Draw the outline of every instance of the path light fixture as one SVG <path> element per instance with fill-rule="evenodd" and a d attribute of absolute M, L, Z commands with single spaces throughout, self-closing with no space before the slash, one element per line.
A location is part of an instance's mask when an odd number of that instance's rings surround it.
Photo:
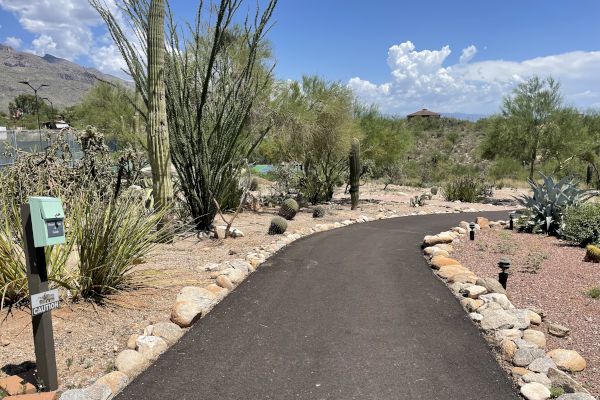
<path fill-rule="evenodd" d="M 470 240 L 474 240 L 475 238 L 475 224 L 474 222 L 470 222 L 469 225 L 469 232 Z"/>
<path fill-rule="evenodd" d="M 509 228 L 510 230 L 514 230 L 514 220 L 516 216 L 516 213 L 514 211 L 509 214 L 510 221 L 509 222 Z"/>
<path fill-rule="evenodd" d="M 510 269 L 511 262 L 510 260 L 506 258 L 502 258 L 498 263 L 498 267 L 502 270 L 499 274 L 499 278 L 498 279 L 503 288 L 506 289 L 507 285 L 508 273 L 509 267 Z"/>

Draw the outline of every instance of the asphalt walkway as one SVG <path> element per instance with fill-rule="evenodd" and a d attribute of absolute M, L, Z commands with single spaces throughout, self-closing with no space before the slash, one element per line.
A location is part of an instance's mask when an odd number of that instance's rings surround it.
<path fill-rule="evenodd" d="M 191 399 L 335 399 L 376 399 L 518 400 L 510 382 L 490 352 L 485 341 L 449 290 L 432 273 L 422 256 L 419 245 L 424 235 L 445 230 L 463 220 L 475 219 L 473 214 L 444 214 L 438 215 L 406 217 L 353 225 L 309 236 L 295 242 L 271 258 L 250 276 L 118 396 L 118 400 Z M 492 218 L 507 218 L 506 213 L 487 213 Z"/>

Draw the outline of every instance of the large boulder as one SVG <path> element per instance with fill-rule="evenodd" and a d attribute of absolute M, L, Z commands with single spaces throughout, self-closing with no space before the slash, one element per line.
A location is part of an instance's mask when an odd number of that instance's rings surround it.
<path fill-rule="evenodd" d="M 487 292 L 485 288 L 481 286 L 476 285 L 472 285 L 462 290 L 461 293 L 466 296 L 473 299 L 476 299 L 483 295 Z"/>
<path fill-rule="evenodd" d="M 495 303 L 499 304 L 502 308 L 506 310 L 514 308 L 514 307 L 505 294 L 497 293 L 489 293 L 480 296 L 479 298 L 486 303 Z M 485 286 L 480 286 L 483 287 Z"/>
<path fill-rule="evenodd" d="M 451 243 L 455 239 L 452 235 L 444 233 L 445 234 L 433 235 L 428 235 L 424 237 L 424 245 L 427 246 L 433 246 L 438 244 Z"/>
<path fill-rule="evenodd" d="M 441 267 L 455 265 L 460 265 L 460 263 L 456 260 L 448 257 L 440 256 L 434 256 L 431 260 L 431 264 L 434 269 L 440 269 Z"/>
<path fill-rule="evenodd" d="M 560 349 L 556 349 L 549 352 L 548 355 L 556 364 L 560 369 L 571 372 L 577 372 L 581 371 L 585 369 L 587 365 L 585 359 L 577 352 L 573 350 Z"/>
<path fill-rule="evenodd" d="M 517 320 L 517 321 L 513 327 L 519 329 L 524 329 L 522 330 L 529 328 L 530 324 L 529 314 L 529 310 L 517 309 L 510 309 L 505 311 L 510 314 L 513 315 Z"/>
<path fill-rule="evenodd" d="M 479 310 L 478 310 L 483 316 L 481 323 L 482 329 L 487 330 L 509 329 L 514 327 L 518 322 L 517 318 L 509 313 L 505 310 L 492 310 L 488 312 L 483 313 Z"/>
<path fill-rule="evenodd" d="M 545 357 L 538 358 L 531 362 L 527 367 L 530 371 L 535 372 L 547 374 L 550 368 L 556 368 L 556 364 L 554 362 L 550 357 L 544 356 Z"/>
<path fill-rule="evenodd" d="M 218 301 L 219 296 L 207 289 L 198 287 L 189 286 L 181 289 L 177 296 L 176 302 L 171 313 L 171 321 L 182 327 L 189 327 L 198 319 L 203 315 L 209 312 L 212 307 Z"/>
<path fill-rule="evenodd" d="M 527 329 L 523 331 L 523 339 L 530 342 L 535 344 L 538 347 L 544 349 L 546 346 L 546 338 L 544 333 L 543 332 L 531 329 Z"/>
<path fill-rule="evenodd" d="M 153 331 L 153 335 L 162 338 L 168 345 L 172 345 L 183 335 L 183 331 L 177 324 L 170 322 L 161 322 L 154 325 Z"/>
<path fill-rule="evenodd" d="M 499 282 L 495 279 L 488 277 L 482 277 L 477 280 L 476 284 L 485 287 L 489 293 L 495 293 L 506 294 L 506 291 Z"/>
<path fill-rule="evenodd" d="M 137 351 L 149 360 L 156 360 L 161 354 L 167 350 L 168 346 L 166 341 L 160 337 L 156 336 L 147 336 L 143 335 L 139 336 L 136 342 L 136 347 Z"/>
<path fill-rule="evenodd" d="M 438 276 L 439 276 L 445 279 L 449 279 L 453 276 L 459 274 L 469 273 L 470 271 L 466 268 L 460 265 L 447 265 L 449 266 L 444 266 L 440 268 L 437 272 Z"/>

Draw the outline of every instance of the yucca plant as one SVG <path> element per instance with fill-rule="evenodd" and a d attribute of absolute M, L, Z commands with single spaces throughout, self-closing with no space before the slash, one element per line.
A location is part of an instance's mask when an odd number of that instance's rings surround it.
<path fill-rule="evenodd" d="M 74 209 L 74 220 L 79 260 L 79 267 L 77 280 L 72 289 L 75 297 L 90 298 L 99 298 L 116 291 L 133 287 L 132 270 L 135 261 L 148 254 L 157 243 L 161 242 L 170 231 L 169 227 L 156 229 L 161 220 L 169 210 L 165 209 L 150 214 L 136 196 L 124 196 L 104 202 L 98 201 L 84 194 Z"/>
<path fill-rule="evenodd" d="M 566 177 L 556 182 L 552 177 L 541 174 L 543 179 L 541 184 L 529 179 L 528 182 L 532 191 L 532 195 L 523 195 L 515 199 L 527 209 L 521 221 L 521 229 L 530 232 L 543 232 L 549 235 L 559 235 L 563 224 L 563 215 L 569 207 L 578 205 L 584 202 L 596 194 L 596 192 L 578 188 L 574 177 Z"/>
<path fill-rule="evenodd" d="M 0 309 L 4 307 L 5 302 L 12 303 L 19 301 L 27 295 L 27 282 L 25 272 L 25 262 L 24 255 L 20 242 L 21 235 L 20 220 L 17 208 L 8 202 L 3 202 L 1 211 L 0 244 Z"/>

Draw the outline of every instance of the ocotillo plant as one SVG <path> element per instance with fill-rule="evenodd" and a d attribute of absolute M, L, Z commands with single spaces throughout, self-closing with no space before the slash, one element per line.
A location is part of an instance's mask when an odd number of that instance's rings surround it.
<path fill-rule="evenodd" d="M 357 208 L 359 199 L 360 171 L 360 144 L 359 140 L 355 138 L 352 141 L 350 154 L 349 158 L 350 170 L 350 184 L 351 206 L 352 211 Z"/>

